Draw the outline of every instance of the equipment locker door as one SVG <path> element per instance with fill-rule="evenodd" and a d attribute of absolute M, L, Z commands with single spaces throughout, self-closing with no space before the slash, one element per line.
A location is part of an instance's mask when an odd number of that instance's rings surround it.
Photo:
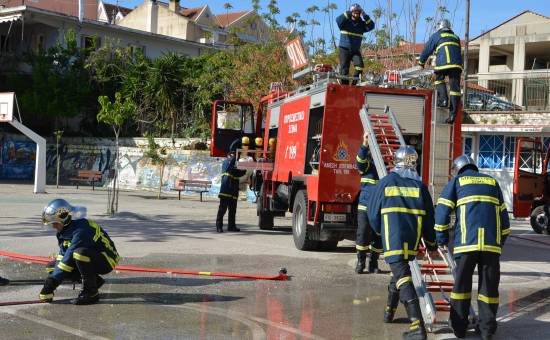
<path fill-rule="evenodd" d="M 212 131 L 211 138 L 210 155 L 214 157 L 225 157 L 229 150 L 231 144 L 235 139 L 240 139 L 244 136 L 248 136 L 253 143 L 255 135 L 254 110 L 252 104 L 248 102 L 238 102 L 217 100 L 213 102 L 212 115 Z"/>
<path fill-rule="evenodd" d="M 542 196 L 544 188 L 543 157 L 544 156 L 542 143 L 537 139 L 523 137 L 518 139 L 516 146 L 516 150 L 514 164 L 513 203 L 513 213 L 515 217 L 526 217 L 530 216 L 531 208 L 535 198 Z"/>

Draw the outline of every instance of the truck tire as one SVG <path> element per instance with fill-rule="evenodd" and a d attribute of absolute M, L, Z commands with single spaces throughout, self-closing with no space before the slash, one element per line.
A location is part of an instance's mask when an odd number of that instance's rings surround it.
<path fill-rule="evenodd" d="M 262 184 L 260 190 L 259 196 L 256 203 L 257 203 L 258 226 L 262 230 L 272 230 L 274 226 L 274 217 L 272 213 L 268 211 L 265 211 L 263 204 L 264 188 L 264 184 Z"/>
<path fill-rule="evenodd" d="M 296 248 L 300 250 L 313 250 L 317 249 L 318 241 L 312 239 L 307 227 L 307 193 L 304 189 L 297 192 L 294 202 L 292 218 L 292 223 L 293 237 Z"/>
<path fill-rule="evenodd" d="M 337 248 L 338 240 L 328 240 L 326 241 L 319 241 L 318 248 L 319 250 L 324 251 L 331 251 L 336 249 Z"/>
<path fill-rule="evenodd" d="M 549 221 L 548 217 L 545 212 L 544 205 L 540 205 L 534 209 L 531 213 L 530 218 L 530 223 L 534 231 L 539 234 L 550 234 L 550 228 Z"/>

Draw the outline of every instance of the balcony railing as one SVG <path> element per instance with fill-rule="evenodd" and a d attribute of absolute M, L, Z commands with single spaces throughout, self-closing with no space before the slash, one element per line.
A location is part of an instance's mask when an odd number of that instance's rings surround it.
<path fill-rule="evenodd" d="M 519 111 L 531 112 L 550 111 L 550 71 L 548 75 L 532 74 L 526 73 L 520 74 L 515 74 L 504 79 L 499 73 L 494 75 L 488 74 L 480 75 L 475 79 L 468 80 L 468 97 L 466 101 L 466 111 Z"/>

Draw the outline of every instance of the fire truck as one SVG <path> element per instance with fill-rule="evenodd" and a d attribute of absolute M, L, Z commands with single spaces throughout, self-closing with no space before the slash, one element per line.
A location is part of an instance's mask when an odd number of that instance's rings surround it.
<path fill-rule="evenodd" d="M 543 141 L 539 138 L 520 137 L 517 142 L 515 154 L 514 169 L 513 196 L 513 213 L 515 218 L 530 217 L 530 222 L 533 230 L 537 233 L 550 235 L 550 175 L 548 172 L 550 153 L 550 147 L 545 151 Z"/>
<path fill-rule="evenodd" d="M 418 171 L 423 181 L 430 189 L 435 200 L 450 178 L 450 167 L 455 156 L 462 153 L 460 125 L 462 113 L 461 109 L 453 125 L 443 124 L 448 115 L 448 109 L 437 108 L 435 94 L 432 90 L 407 88 L 398 84 L 385 83 L 381 86 L 364 83 L 357 85 L 341 85 L 331 72 L 320 72 L 314 75 L 315 82 L 292 91 L 283 91 L 278 87 L 262 98 L 256 110 L 249 102 L 217 101 L 213 103 L 212 116 L 211 157 L 226 157 L 231 142 L 244 136 L 253 141 L 258 137 L 263 138 L 263 147 L 253 150 L 238 150 L 238 168 L 252 170 L 251 189 L 257 193 L 257 203 L 258 227 L 263 230 L 273 230 L 275 218 L 291 214 L 293 237 L 296 248 L 302 250 L 325 250 L 334 249 L 339 241 L 346 239 L 355 240 L 357 225 L 357 209 L 360 186 L 360 176 L 355 164 L 356 156 L 361 144 L 364 130 L 359 111 L 365 109 L 381 118 L 390 111 L 396 118 L 405 143 L 414 146 L 419 154 Z M 392 152 L 400 146 L 394 142 L 384 144 L 388 151 L 386 156 L 391 163 Z M 381 133 L 381 127 L 388 124 L 382 120 L 375 124 L 375 133 Z"/>

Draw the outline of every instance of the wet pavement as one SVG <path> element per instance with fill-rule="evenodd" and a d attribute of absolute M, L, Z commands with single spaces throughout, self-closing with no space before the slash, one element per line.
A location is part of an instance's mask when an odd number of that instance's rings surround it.
<path fill-rule="evenodd" d="M 54 231 L 45 229 L 39 224 L 41 209 L 51 199 L 62 197 L 74 204 L 88 206 L 89 216 L 103 226 L 113 238 L 122 257 L 121 265 L 217 272 L 226 272 L 275 275 L 281 267 L 286 267 L 291 278 L 287 281 L 263 281 L 217 277 L 127 272 L 117 272 L 106 275 L 99 305 L 74 306 L 69 301 L 78 295 L 72 284 L 64 284 L 57 289 L 54 303 L 11 306 L 0 306 L 0 339 L 351 339 L 399 339 L 408 326 L 404 309 L 399 307 L 394 325 L 381 323 L 389 275 L 353 275 L 355 260 L 353 243 L 343 241 L 335 252 L 300 252 L 294 248 L 289 218 L 279 220 L 275 231 L 261 231 L 256 226 L 255 206 L 239 201 L 237 220 L 242 233 L 215 233 L 214 218 L 217 208 L 217 200 L 211 197 L 200 203 L 197 195 L 183 197 L 181 201 L 171 195 L 160 201 L 155 199 L 154 193 L 126 192 L 121 194 L 119 214 L 113 218 L 105 216 L 106 193 L 101 190 L 48 187 L 49 195 L 33 195 L 30 185 L 0 184 L 0 250 L 47 257 L 57 251 Z M 495 339 L 549 339 L 550 334 L 550 236 L 533 234 L 525 221 L 516 221 L 502 258 L 500 325 Z M 43 265 L 0 257 L 0 275 L 9 277 L 13 282 L 11 286 L 0 287 L 0 302 L 35 300 L 46 275 Z M 442 328 L 429 336 L 433 339 L 454 338 L 443 323 Z M 472 331 L 468 338 L 477 338 Z"/>

